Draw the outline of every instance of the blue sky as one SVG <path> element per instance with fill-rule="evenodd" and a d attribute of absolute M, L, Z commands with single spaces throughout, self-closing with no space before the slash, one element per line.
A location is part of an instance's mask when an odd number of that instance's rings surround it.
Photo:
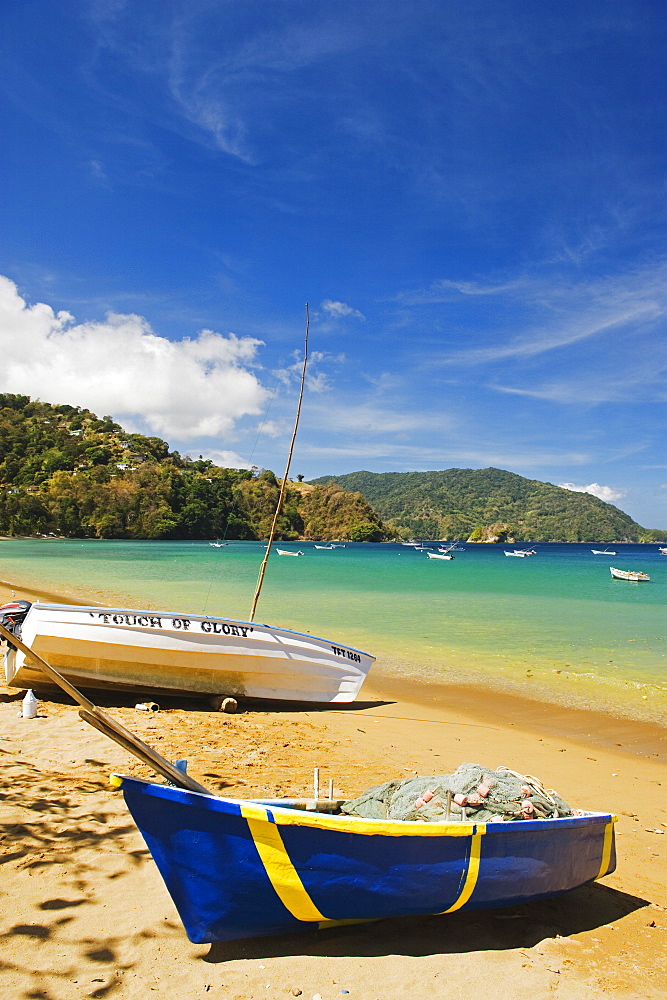
<path fill-rule="evenodd" d="M 500 467 L 537 479 L 589 490 L 619 505 L 645 526 L 667 527 L 666 395 L 667 249 L 665 241 L 667 156 L 667 21 L 662 3 L 606 0 L 538 4 L 524 0 L 412 0 L 308 0 L 5 0 L 1 7 L 0 334 L 3 352 L 0 388 L 110 414 L 131 429 L 162 436 L 184 454 L 283 471 L 295 405 L 306 301 L 311 311 L 311 365 L 292 474 Z"/>

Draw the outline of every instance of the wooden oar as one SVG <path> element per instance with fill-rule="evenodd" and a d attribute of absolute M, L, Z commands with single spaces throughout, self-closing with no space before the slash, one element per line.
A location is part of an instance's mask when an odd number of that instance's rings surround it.
<path fill-rule="evenodd" d="M 14 634 L 0 624 L 0 636 L 6 641 L 23 652 L 27 659 L 32 660 L 51 680 L 68 694 L 81 706 L 79 716 L 86 722 L 100 731 L 147 764 L 157 773 L 166 778 L 174 785 L 193 791 L 208 794 L 212 794 L 209 790 L 181 770 L 138 738 L 130 731 L 99 708 L 58 671 Z"/>

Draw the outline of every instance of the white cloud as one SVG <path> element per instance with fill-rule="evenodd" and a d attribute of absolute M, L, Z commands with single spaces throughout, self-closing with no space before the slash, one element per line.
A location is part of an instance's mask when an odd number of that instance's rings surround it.
<path fill-rule="evenodd" d="M 471 281 L 456 281 L 448 279 L 439 279 L 426 288 L 410 292 L 401 293 L 396 296 L 397 300 L 407 305 L 418 305 L 439 304 L 453 302 L 461 296 L 484 297 L 500 296 L 520 290 L 526 285 L 526 281 L 520 279 L 495 285 L 491 284 L 486 285 Z"/>
<path fill-rule="evenodd" d="M 447 414 L 423 412 L 407 412 L 398 407 L 379 405 L 373 402 L 357 404 L 346 402 L 345 406 L 334 407 L 328 402 L 323 405 L 311 404 L 309 408 L 309 416 L 316 426 L 330 433 L 339 433 L 352 434 L 359 439 L 360 446 L 364 445 L 367 435 L 404 435 L 428 431 L 441 434 L 451 432 L 456 426 L 456 419 Z"/>
<path fill-rule="evenodd" d="M 326 352 L 310 351 L 305 384 L 309 392 L 316 393 L 322 393 L 327 391 L 332 387 L 327 372 L 313 370 L 317 365 L 328 364 L 339 366 L 344 363 L 346 359 L 344 354 L 334 355 Z M 303 372 L 303 353 L 297 349 L 293 353 L 294 361 L 292 365 L 275 370 L 274 375 L 284 385 L 299 383 Z"/>
<path fill-rule="evenodd" d="M 203 458 L 212 461 L 214 465 L 224 468 L 239 469 L 248 469 L 252 468 L 252 464 L 238 455 L 236 452 L 228 450 L 219 450 L 201 449 L 197 451 L 197 457 L 200 453 Z"/>
<path fill-rule="evenodd" d="M 660 261 L 647 268 L 574 283 L 561 276 L 534 278 L 525 277 L 495 285 L 441 280 L 424 289 L 402 294 L 398 300 L 412 306 L 448 305 L 468 299 L 467 316 L 475 318 L 474 309 L 482 310 L 477 322 L 494 334 L 485 343 L 467 347 L 451 350 L 447 348 L 435 361 L 441 364 L 479 366 L 516 362 L 534 365 L 560 351 L 558 364 L 566 365 L 587 350 L 597 354 L 596 384 L 591 386 L 594 401 L 617 398 L 622 390 L 613 382 L 613 375 L 598 370 L 607 357 L 616 374 L 621 367 L 627 378 L 629 361 L 638 382 L 655 381 L 667 367 L 662 329 L 667 318 L 667 262 Z M 558 384 L 536 385 L 534 373 L 532 390 L 523 385 L 501 390 L 569 402 L 567 388 Z M 498 300 L 495 316 L 490 318 L 485 300 L 493 297 Z M 641 362 L 644 357 L 650 361 L 650 368 Z M 599 343 L 603 337 L 605 342 L 602 352 Z"/>
<path fill-rule="evenodd" d="M 595 483 L 584 486 L 575 485 L 574 483 L 560 483 L 559 486 L 574 492 L 581 492 L 591 494 L 608 503 L 612 503 L 626 496 L 626 492 L 616 490 L 611 487 Z"/>
<path fill-rule="evenodd" d="M 583 453 L 533 452 L 525 451 L 507 452 L 489 445 L 487 450 L 464 445 L 420 446 L 413 443 L 401 443 L 399 434 L 394 441 L 382 441 L 372 442 L 367 439 L 358 437 L 340 445 L 324 446 L 319 438 L 312 442 L 302 442 L 299 446 L 299 453 L 303 456 L 316 458 L 319 466 L 323 465 L 325 460 L 365 463 L 363 467 L 368 469 L 368 463 L 385 466 L 381 471 L 388 471 L 388 465 L 394 471 L 422 471 L 447 469 L 451 467 L 466 468 L 482 468 L 489 467 L 530 469 L 547 465 L 583 465 L 590 461 L 590 456 Z"/>
<path fill-rule="evenodd" d="M 0 275 L 0 343 L 4 358 L 0 376 L 1 391 L 24 393 L 51 402 L 85 406 L 100 415 L 109 414 L 122 423 L 131 423 L 149 433 L 156 433 L 185 443 L 196 436 L 217 436 L 231 432 L 237 420 L 247 414 L 259 414 L 267 393 L 254 374 L 242 366 L 253 361 L 262 340 L 203 330 L 194 338 L 171 341 L 155 333 L 141 316 L 109 313 L 104 321 L 76 324 L 70 312 L 57 312 L 43 302 L 28 307 L 12 281 Z"/>
<path fill-rule="evenodd" d="M 287 17 L 274 27 L 256 26 L 242 42 L 234 40 L 243 17 L 232 13 L 230 25 L 226 25 L 224 14 L 220 15 L 220 24 L 225 26 L 223 37 L 217 38 L 216 19 L 210 16 L 210 0 L 182 5 L 169 27 L 167 58 L 162 50 L 153 49 L 154 73 L 165 73 L 174 107 L 182 118 L 194 125 L 222 151 L 249 164 L 260 162 L 263 140 L 274 128 L 275 107 L 283 108 L 287 94 L 303 95 L 303 102 L 312 96 L 308 85 L 301 84 L 300 71 L 360 46 L 358 35 L 351 27 L 325 12 L 322 16 L 316 11 L 291 23 Z M 128 58 L 137 59 L 133 51 Z M 119 39 L 115 47 L 122 48 Z"/>
<path fill-rule="evenodd" d="M 287 432 L 290 428 L 286 423 L 283 427 L 278 421 L 267 419 L 256 427 L 252 429 L 258 435 L 274 439 L 279 437 Z"/>
<path fill-rule="evenodd" d="M 358 310 L 343 302 L 326 299 L 321 302 L 320 307 L 325 313 L 334 318 L 340 318 L 349 316 L 360 319 L 365 319 L 364 315 Z"/>
<path fill-rule="evenodd" d="M 591 309 L 589 315 L 569 317 L 565 323 L 557 322 L 552 326 L 546 325 L 540 330 L 531 332 L 503 345 L 471 349 L 454 354 L 449 358 L 449 362 L 477 364 L 516 358 L 520 359 L 527 358 L 606 334 L 627 326 L 661 318 L 667 309 L 667 304 L 659 306 L 654 302 L 637 302 L 628 307 Z"/>

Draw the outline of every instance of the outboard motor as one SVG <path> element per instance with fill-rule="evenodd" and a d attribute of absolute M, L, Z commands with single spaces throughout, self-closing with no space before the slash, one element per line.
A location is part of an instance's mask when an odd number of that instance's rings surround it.
<path fill-rule="evenodd" d="M 27 614 L 31 607 L 31 602 L 24 600 L 19 600 L 0 605 L 0 622 L 7 630 L 16 635 L 20 635 L 20 628 Z M 15 648 L 8 643 L 11 649 Z M 0 642 L 5 640 L 0 639 Z"/>

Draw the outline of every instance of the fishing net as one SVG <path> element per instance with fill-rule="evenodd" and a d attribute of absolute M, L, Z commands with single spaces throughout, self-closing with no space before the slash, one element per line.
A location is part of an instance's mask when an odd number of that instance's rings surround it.
<path fill-rule="evenodd" d="M 472 763 L 463 763 L 454 773 L 392 781 L 368 789 L 357 798 L 341 805 L 341 813 L 372 819 L 417 820 L 428 822 L 447 820 L 454 822 L 493 822 L 571 816 L 572 812 L 567 803 L 554 791 L 545 789 L 539 779 L 513 771 L 506 767 L 493 769 Z"/>

